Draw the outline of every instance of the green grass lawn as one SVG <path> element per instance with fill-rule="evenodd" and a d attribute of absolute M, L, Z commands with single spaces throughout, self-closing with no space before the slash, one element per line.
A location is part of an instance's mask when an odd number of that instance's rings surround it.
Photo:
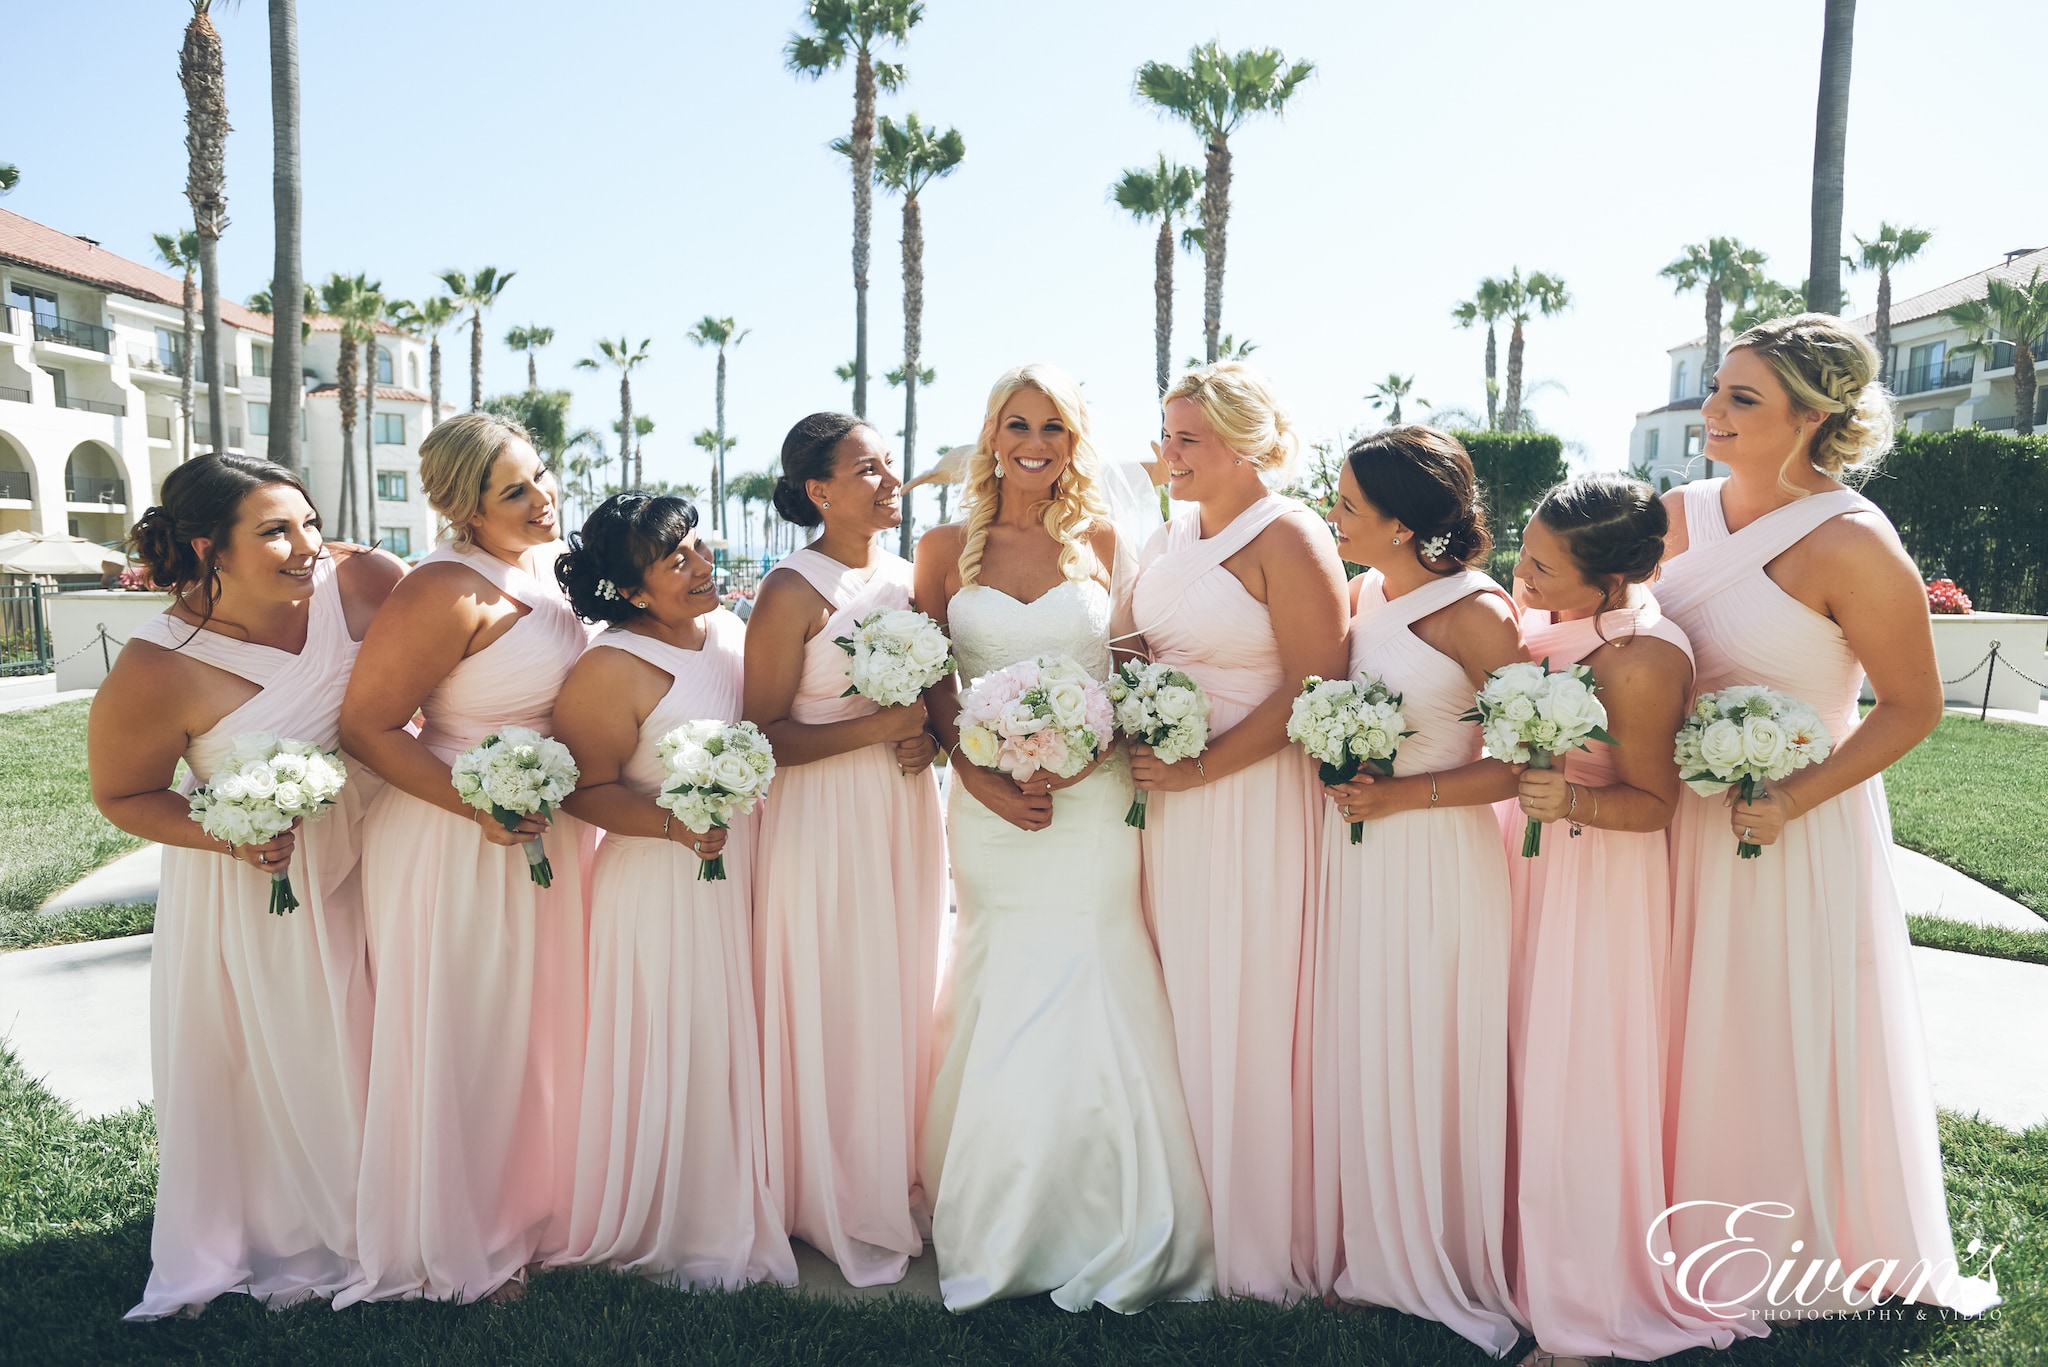
<path fill-rule="evenodd" d="M 1894 764 L 1885 776 L 1896 842 L 1959 870 L 2048 917 L 2048 727 L 1946 715 L 1930 738 Z"/>
<path fill-rule="evenodd" d="M 50 895 L 117 856 L 145 843 L 111 826 L 93 805 L 89 789 L 84 740 L 89 701 L 82 700 L 0 715 L 0 822 L 0 912 L 35 911 Z"/>

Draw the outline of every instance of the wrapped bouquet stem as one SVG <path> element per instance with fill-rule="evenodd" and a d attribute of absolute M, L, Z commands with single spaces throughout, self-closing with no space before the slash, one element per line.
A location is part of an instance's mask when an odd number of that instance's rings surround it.
<path fill-rule="evenodd" d="M 314 821 L 323 816 L 347 781 L 346 768 L 339 756 L 307 742 L 283 739 L 270 732 L 249 732 L 238 736 L 209 783 L 196 789 L 188 798 L 189 816 L 209 835 L 232 846 L 267 842 L 290 829 L 295 821 Z M 277 916 L 294 911 L 301 905 L 290 884 L 288 867 L 273 874 L 269 911 Z"/>
<path fill-rule="evenodd" d="M 1184 672 L 1164 663 L 1129 660 L 1110 676 L 1106 688 L 1117 728 L 1134 741 L 1147 745 L 1162 762 L 1173 763 L 1198 757 L 1205 751 L 1209 733 L 1210 702 L 1196 681 Z M 1126 824 L 1145 829 L 1148 790 L 1139 788 L 1127 813 Z"/>
<path fill-rule="evenodd" d="M 1326 680 L 1316 676 L 1307 677 L 1291 708 L 1286 735 L 1319 762 L 1319 779 L 1327 786 L 1349 783 L 1364 767 L 1383 777 L 1394 777 L 1394 760 L 1399 742 L 1409 734 L 1401 708 L 1402 696 L 1391 692 L 1378 676 L 1363 671 L 1356 679 Z M 1349 823 L 1350 844 L 1362 843 L 1363 821 Z"/>
<path fill-rule="evenodd" d="M 1696 792 L 1709 797 L 1735 787 L 1745 803 L 1766 792 L 1766 784 L 1828 757 L 1833 743 L 1816 709 L 1803 701 L 1760 686 L 1738 685 L 1701 695 L 1675 737 L 1675 759 L 1684 782 Z M 1745 860 L 1760 857 L 1763 846 L 1738 838 L 1737 855 Z"/>
<path fill-rule="evenodd" d="M 548 817 L 576 787 L 580 773 L 567 747 L 526 727 L 508 726 L 458 755 L 451 766 L 451 784 L 467 804 L 492 816 L 506 831 L 515 831 L 526 816 Z M 531 880 L 542 888 L 551 887 L 553 872 L 540 837 L 523 843 Z"/>
<path fill-rule="evenodd" d="M 1547 659 L 1539 663 L 1518 662 L 1491 673 L 1477 695 L 1474 708 L 1460 718 L 1480 724 L 1488 753 L 1495 759 L 1541 769 L 1553 768 L 1556 754 L 1584 747 L 1588 739 L 1615 744 L 1605 727 L 1607 716 L 1589 666 L 1576 663 L 1552 672 Z M 1527 820 L 1521 855 L 1529 859 L 1540 853 L 1542 824 L 1532 817 Z"/>

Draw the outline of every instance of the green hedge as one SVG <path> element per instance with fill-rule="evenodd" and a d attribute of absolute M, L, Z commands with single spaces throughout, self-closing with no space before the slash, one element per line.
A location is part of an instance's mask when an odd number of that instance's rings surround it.
<path fill-rule="evenodd" d="M 1944 570 L 1973 600 L 1976 610 L 2048 614 L 2048 436 L 2021 437 L 1971 428 L 1944 433 L 1904 434 L 1861 489 L 1889 515 L 1925 578 Z"/>
<path fill-rule="evenodd" d="M 1542 494 L 1568 477 L 1561 438 L 1551 434 L 1462 431 L 1455 434 L 1470 453 L 1484 497 L 1489 528 L 1496 547 L 1486 568 L 1501 583 L 1509 585 L 1513 567 L 1518 558 L 1522 530 Z"/>

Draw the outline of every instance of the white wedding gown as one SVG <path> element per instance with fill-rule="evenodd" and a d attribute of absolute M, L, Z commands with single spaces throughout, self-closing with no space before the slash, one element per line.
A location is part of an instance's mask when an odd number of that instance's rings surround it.
<path fill-rule="evenodd" d="M 922 1182 L 935 1196 L 931 1231 L 945 1303 L 956 1312 L 996 1299 L 1044 1293 L 1070 1312 L 1100 1304 L 1128 1314 L 1160 1299 L 1199 1300 L 1213 1293 L 1215 1275 L 1207 1197 L 1180 1085 L 1173 1031 L 1160 968 L 1140 911 L 1138 832 L 1122 821 L 1131 796 L 1127 765 L 1115 755 L 1081 783 L 1056 793 L 1051 827 L 1027 833 L 988 810 L 960 784 L 952 784 L 948 820 L 958 911 L 951 966 L 939 996 L 935 1047 L 940 1053 L 922 1146 Z M 948 606 L 951 632 L 963 681 L 1039 654 L 1067 655 L 1101 679 L 1109 673 L 1109 595 L 1093 582 L 1069 581 L 1027 604 L 985 586 L 962 589 Z"/>

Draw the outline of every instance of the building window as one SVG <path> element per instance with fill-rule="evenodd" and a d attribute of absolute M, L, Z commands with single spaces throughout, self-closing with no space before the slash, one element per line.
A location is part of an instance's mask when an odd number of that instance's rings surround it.
<path fill-rule="evenodd" d="M 404 418 L 402 414 L 378 412 L 374 414 L 374 434 L 376 444 L 393 445 L 405 445 Z"/>
<path fill-rule="evenodd" d="M 1688 396 L 1689 392 L 1686 387 L 1688 370 L 1687 364 L 1682 361 L 1677 365 L 1671 398 L 1673 402 Z"/>
<path fill-rule="evenodd" d="M 1699 458 L 1703 454 L 1704 432 L 1704 425 L 1688 425 L 1685 430 L 1685 455 L 1688 460 Z"/>
<path fill-rule="evenodd" d="M 393 361 L 389 350 L 380 345 L 377 349 L 377 379 L 380 384 L 394 384 L 393 371 Z"/>
<path fill-rule="evenodd" d="M 57 406 L 62 407 L 68 406 L 68 376 L 65 371 L 43 367 L 45 373 L 51 377 L 54 389 L 54 399 Z"/>
<path fill-rule="evenodd" d="M 58 315 L 57 298 L 52 292 L 16 283 L 11 286 L 8 302 L 10 306 L 25 309 L 36 317 L 54 318 Z"/>
<path fill-rule="evenodd" d="M 382 529 L 387 550 L 401 558 L 408 558 L 412 552 L 409 527 L 390 527 Z"/>
<path fill-rule="evenodd" d="M 261 402 L 246 402 L 249 432 L 254 436 L 267 436 L 269 432 L 268 419 L 268 404 Z"/>
<path fill-rule="evenodd" d="M 251 350 L 251 372 L 254 376 L 267 378 L 270 374 L 268 348 L 261 344 L 252 343 Z"/>
<path fill-rule="evenodd" d="M 1659 455 L 1661 434 L 1660 429 L 1652 428 L 1645 432 L 1642 461 L 1645 466 L 1654 467 Z"/>
<path fill-rule="evenodd" d="M 397 471 L 380 471 L 377 475 L 377 496 L 380 501 L 403 502 L 407 500 L 407 476 L 405 472 Z"/>
<path fill-rule="evenodd" d="M 182 352 L 183 340 L 182 333 L 161 327 L 156 329 L 157 347 L 157 362 L 164 369 L 174 374 L 182 374 Z"/>
<path fill-rule="evenodd" d="M 419 369 L 417 356 L 409 354 L 407 358 L 408 385 L 416 391 L 419 386 Z"/>

